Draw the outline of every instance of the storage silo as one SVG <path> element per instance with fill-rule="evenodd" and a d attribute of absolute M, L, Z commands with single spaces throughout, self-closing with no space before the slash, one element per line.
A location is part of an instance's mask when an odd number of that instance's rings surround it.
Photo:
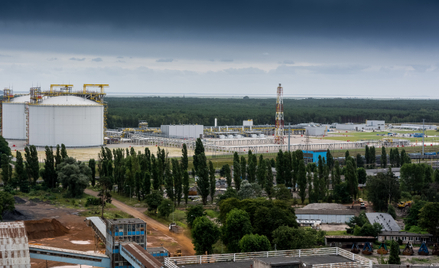
<path fill-rule="evenodd" d="M 68 95 L 64 95 L 44 99 L 41 103 L 29 105 L 29 144 L 37 146 L 55 146 L 58 144 L 63 144 L 67 147 L 86 147 L 99 146 L 103 145 L 104 137 L 104 105 L 84 98 Z"/>
<path fill-rule="evenodd" d="M 30 99 L 29 95 L 26 95 L 13 98 L 9 101 L 2 102 L 2 135 L 5 139 L 24 140 L 26 139 L 26 114 L 25 110 L 26 104 Z"/>

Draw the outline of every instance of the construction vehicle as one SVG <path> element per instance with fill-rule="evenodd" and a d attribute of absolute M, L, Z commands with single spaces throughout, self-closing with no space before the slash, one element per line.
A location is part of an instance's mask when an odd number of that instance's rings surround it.
<path fill-rule="evenodd" d="M 433 255 L 439 255 L 439 247 L 437 243 L 436 242 L 433 246 L 432 256 Z"/>
<path fill-rule="evenodd" d="M 182 250 L 181 249 L 177 249 L 175 254 L 173 255 L 177 257 L 183 256 L 182 255 Z"/>
<path fill-rule="evenodd" d="M 418 250 L 418 254 L 421 255 L 429 255 L 429 251 L 427 246 L 425 242 L 424 241 L 421 245 L 420 249 Z"/>
<path fill-rule="evenodd" d="M 360 209 L 366 209 L 367 206 L 363 201 L 360 205 Z"/>
<path fill-rule="evenodd" d="M 362 254 L 367 255 L 372 255 L 373 251 L 373 249 L 369 242 L 366 242 L 363 248 L 362 253 Z"/>
<path fill-rule="evenodd" d="M 386 244 L 383 242 L 382 242 L 378 250 L 377 249 L 377 253 L 379 253 L 381 255 L 385 255 L 389 252 L 388 251 Z"/>
<path fill-rule="evenodd" d="M 357 243 L 353 243 L 352 247 L 351 248 L 351 252 L 357 254 L 360 252 L 360 249 Z"/>
<path fill-rule="evenodd" d="M 408 241 L 407 244 L 405 248 L 402 253 L 404 254 L 402 255 L 413 255 L 414 253 L 413 247 L 412 244 L 411 245 Z"/>
<path fill-rule="evenodd" d="M 398 203 L 398 208 L 402 209 L 408 206 L 410 207 L 412 205 L 413 201 L 405 201 L 407 202 L 402 201 Z"/>

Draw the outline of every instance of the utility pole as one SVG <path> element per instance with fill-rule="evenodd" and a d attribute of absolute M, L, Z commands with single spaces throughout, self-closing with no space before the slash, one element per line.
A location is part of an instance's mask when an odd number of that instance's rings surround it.
<path fill-rule="evenodd" d="M 424 156 L 424 143 L 425 129 L 424 125 L 425 121 L 425 119 L 423 119 L 423 129 L 422 144 L 422 156 Z"/>

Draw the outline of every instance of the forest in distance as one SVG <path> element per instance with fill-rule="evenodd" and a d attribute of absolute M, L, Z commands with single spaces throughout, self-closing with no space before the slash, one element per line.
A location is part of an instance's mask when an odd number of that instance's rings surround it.
<path fill-rule="evenodd" d="M 245 97 L 240 99 L 234 98 L 156 97 L 107 97 L 108 111 L 107 124 L 108 128 L 114 128 L 137 127 L 140 119 L 147 121 L 150 127 L 159 127 L 163 124 L 197 124 L 207 126 L 214 126 L 214 118 L 218 118 L 218 125 L 242 125 L 243 120 L 253 119 L 254 124 L 275 124 L 276 99 L 272 98 L 263 99 L 259 98 L 254 99 Z M 349 123 L 363 123 L 367 120 L 384 120 L 388 123 L 421 122 L 423 118 L 428 123 L 438 122 L 439 116 L 439 100 L 421 100 L 399 99 L 387 100 L 330 98 L 326 99 L 307 98 L 305 99 L 284 99 L 284 108 L 285 124 L 294 124 L 310 122 L 321 123 Z"/>

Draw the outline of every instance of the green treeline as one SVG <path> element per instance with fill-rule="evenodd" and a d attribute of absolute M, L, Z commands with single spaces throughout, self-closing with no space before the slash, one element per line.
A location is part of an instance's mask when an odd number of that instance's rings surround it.
<path fill-rule="evenodd" d="M 274 124 L 275 105 L 276 99 L 239 99 L 207 98 L 191 98 L 171 97 L 167 98 L 153 97 L 128 98 L 124 97 L 110 97 L 106 99 L 108 106 L 108 117 L 107 122 L 109 128 L 128 127 L 138 127 L 138 120 L 147 120 L 150 127 L 158 127 L 163 124 L 199 124 L 210 126 L 214 124 L 214 118 L 218 118 L 218 125 L 242 125 L 242 120 L 253 119 L 254 124 Z M 368 119 L 383 120 L 390 123 L 413 122 L 421 122 L 423 118 L 428 122 L 435 122 L 439 116 L 439 100 L 382 100 L 360 99 L 316 99 L 311 98 L 299 100 L 284 99 L 285 122 L 293 124 L 308 122 L 328 123 L 363 122 Z"/>

